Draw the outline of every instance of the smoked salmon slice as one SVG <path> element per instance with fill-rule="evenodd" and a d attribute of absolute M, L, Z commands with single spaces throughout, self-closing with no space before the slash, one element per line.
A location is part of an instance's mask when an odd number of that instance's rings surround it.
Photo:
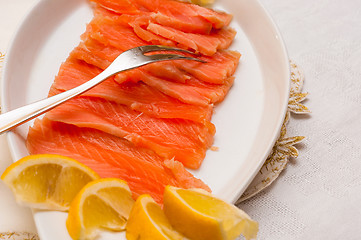
<path fill-rule="evenodd" d="M 134 25 L 137 19 L 145 17 L 137 17 L 126 15 L 116 15 L 112 13 L 110 15 L 112 20 L 109 19 L 109 13 L 104 17 L 102 14 L 98 13 L 96 18 L 89 24 L 88 29 L 82 36 L 83 42 L 71 53 L 74 54 L 91 64 L 95 65 L 103 69 L 109 65 L 118 55 L 129 48 L 145 44 L 137 38 L 134 34 L 129 36 L 130 35 L 119 34 L 119 38 L 116 42 L 116 34 L 111 34 L 113 39 L 109 39 L 106 31 L 103 35 L 99 31 L 104 28 L 103 22 L 111 22 L 118 27 L 121 27 L 129 31 L 127 24 Z M 211 57 L 201 56 L 199 57 L 207 63 L 203 64 L 196 64 L 195 62 L 185 61 L 177 61 L 177 68 L 173 62 L 156 63 L 143 67 L 149 71 L 147 72 L 156 73 L 163 73 L 162 77 L 169 74 L 167 78 L 178 81 L 183 81 L 188 78 L 187 74 L 194 74 L 193 76 L 210 83 L 222 84 L 224 80 L 233 75 L 238 65 L 240 54 L 234 51 L 221 51 L 216 53 Z M 102 21 L 101 26 L 97 26 L 96 22 Z M 128 36 L 131 40 L 132 44 L 129 45 Z M 127 74 L 123 74 L 123 77 L 127 78 Z M 103 38 L 107 38 L 109 40 L 104 40 Z M 164 66 L 163 69 L 158 66 Z M 218 43 L 221 42 L 217 38 Z M 175 45 L 171 43 L 168 45 Z M 152 69 L 158 67 L 158 69 Z M 160 74 L 157 75 L 159 78 Z"/>
<path fill-rule="evenodd" d="M 224 12 L 216 11 L 193 4 L 172 0 L 135 0 L 131 1 L 127 0 L 90 0 L 107 9 L 121 14 L 124 13 L 130 13 L 135 14 L 151 12 L 160 14 L 167 17 L 167 19 L 158 20 L 160 24 L 170 26 L 174 28 L 178 28 L 185 32 L 196 32 L 205 34 L 209 33 L 211 28 L 219 29 L 228 25 L 232 19 L 232 15 Z M 131 11 L 126 10 L 131 8 Z"/>
<path fill-rule="evenodd" d="M 206 62 L 202 63 L 191 61 L 180 60 L 168 62 L 155 63 L 136 69 L 119 74 L 119 79 L 123 79 L 121 81 L 135 80 L 131 73 L 143 69 L 155 76 L 165 78 L 173 81 L 184 82 L 192 76 L 202 81 L 203 81 L 215 84 L 222 84 L 231 76 L 235 73 L 241 54 L 235 51 L 226 50 L 222 51 L 219 51 L 210 57 L 206 56 L 197 56 Z M 123 52 L 122 50 L 110 45 L 105 45 L 94 39 L 89 36 L 72 51 L 70 55 L 74 57 L 85 61 L 100 68 L 104 69 L 111 64 L 117 56 Z"/>
<path fill-rule="evenodd" d="M 113 21 L 109 18 L 102 17 L 99 15 L 95 15 L 91 22 L 87 26 L 86 32 L 82 35 L 82 39 L 89 37 L 89 36 L 97 40 L 105 45 L 109 45 L 116 46 L 122 52 L 132 48 L 145 45 L 149 45 L 149 43 L 143 40 L 137 36 L 133 30 L 133 28 L 126 24 L 121 24 L 118 22 Z M 168 40 L 168 45 L 173 43 Z"/>
<path fill-rule="evenodd" d="M 47 113 L 46 117 L 53 121 L 57 121 L 82 127 L 94 128 L 128 140 L 137 146 L 149 148 L 165 159 L 173 159 L 182 162 L 185 167 L 195 169 L 199 168 L 205 156 L 207 149 L 211 146 L 215 132 L 215 128 L 213 124 L 209 122 L 203 124 L 188 120 L 180 119 L 166 119 L 154 118 L 130 109 L 126 106 L 102 99 L 97 98 L 79 97 L 67 102 Z"/>
<path fill-rule="evenodd" d="M 223 28 L 219 30 L 213 31 L 208 35 L 190 33 L 186 33 L 179 30 L 158 24 L 154 23 L 149 23 L 146 29 L 151 32 L 157 35 L 178 43 L 177 46 L 193 50 L 197 53 L 201 53 L 205 55 L 210 56 L 214 54 L 219 50 L 227 49 L 231 44 L 237 32 L 231 28 Z M 143 39 L 143 35 L 138 35 L 139 37 Z M 151 43 L 155 44 L 155 42 L 151 40 Z"/>
<path fill-rule="evenodd" d="M 225 83 L 220 85 L 210 84 L 205 83 L 198 80 L 194 78 L 188 79 L 185 83 L 181 83 L 169 81 L 158 77 L 153 76 L 142 71 L 137 71 L 132 74 L 136 79 L 139 79 L 146 84 L 155 88 L 162 92 L 183 102 L 194 105 L 206 106 L 210 104 L 221 102 L 223 100 L 233 84 L 234 77 L 228 78 Z M 123 79 L 119 80 L 117 75 L 114 79 L 122 85 Z"/>
<path fill-rule="evenodd" d="M 47 153 L 54 154 L 59 154 L 73 158 L 88 166 L 98 173 L 102 177 L 116 177 L 127 181 L 135 199 L 140 194 L 149 193 L 157 202 L 162 203 L 163 190 L 166 185 L 171 185 L 186 188 L 200 187 L 210 192 L 209 187 L 186 170 L 181 163 L 171 160 L 165 161 L 149 149 L 136 147 L 128 140 L 111 135 L 98 130 L 86 128 L 82 128 L 58 122 L 54 122 L 44 118 L 45 119 L 35 121 L 34 126 L 30 128 L 27 140 L 27 146 L 30 153 L 35 154 Z"/>
<path fill-rule="evenodd" d="M 123 104 L 134 110 L 141 112 L 153 117 L 164 118 L 178 118 L 191 120 L 202 123 L 210 121 L 213 109 L 213 105 L 203 106 L 187 104 L 168 96 L 153 88 L 140 82 L 137 83 L 129 82 L 119 85 L 111 78 L 92 89 L 84 93 L 83 96 L 97 97 Z M 51 96 L 58 93 L 58 90 L 65 91 L 73 88 L 91 79 L 100 73 L 102 70 L 96 67 L 75 59 L 70 58 L 62 64 L 48 95 Z"/>
<path fill-rule="evenodd" d="M 239 60 L 241 56 L 240 52 L 228 50 L 222 50 L 224 51 L 219 51 L 210 57 L 202 56 L 199 58 L 207 62 L 206 63 L 202 63 L 191 61 L 176 61 L 172 62 L 177 68 L 182 70 L 188 74 L 192 76 L 205 82 L 217 84 L 223 84 L 229 77 L 233 76 L 238 66 Z"/>
<path fill-rule="evenodd" d="M 130 48 L 143 45 L 142 43 L 167 45 L 168 46 L 175 46 L 193 50 L 206 55 L 213 55 L 216 51 L 228 48 L 234 39 L 236 33 L 233 29 L 228 27 L 212 31 L 208 34 L 187 33 L 180 30 L 150 22 L 151 19 L 146 16 L 141 16 L 139 21 L 137 17 L 126 26 L 125 23 L 130 18 L 122 18 L 122 15 L 118 19 L 100 15 L 96 15 L 89 24 L 87 30 L 92 38 L 96 39 L 106 45 L 111 45 L 124 51 Z"/>
<path fill-rule="evenodd" d="M 162 65 L 157 63 L 155 67 L 150 66 L 146 66 L 142 68 L 132 70 L 119 74 L 115 77 L 115 81 L 121 84 L 127 81 L 141 81 L 152 87 L 157 89 L 165 94 L 175 98 L 185 103 L 204 106 L 222 101 L 233 84 L 233 78 L 229 77 L 224 80 L 222 76 L 222 84 L 213 84 L 201 81 L 194 77 L 189 75 L 185 78 L 181 79 L 179 78 L 175 81 L 170 81 L 169 79 L 171 75 L 165 78 L 167 71 L 161 71 L 166 67 L 160 67 L 159 72 L 163 74 L 152 74 L 146 70 L 151 69 L 150 71 L 156 71 L 157 66 Z M 104 47 L 99 43 L 89 38 L 87 41 L 81 44 L 73 50 L 70 56 L 79 59 L 103 69 L 104 69 L 118 56 L 114 53 L 119 53 L 121 51 L 107 47 Z M 168 72 L 172 72 L 174 75 L 178 75 L 175 73 L 181 73 L 183 72 L 173 65 L 162 63 L 169 67 Z M 197 71 L 193 70 L 194 73 L 201 76 L 201 70 Z M 220 69 L 226 74 L 225 76 L 229 75 L 227 71 Z M 184 74 L 180 74 L 180 76 L 187 76 Z M 205 66 L 202 68 L 208 70 Z M 220 74 L 212 74 L 218 76 Z"/>

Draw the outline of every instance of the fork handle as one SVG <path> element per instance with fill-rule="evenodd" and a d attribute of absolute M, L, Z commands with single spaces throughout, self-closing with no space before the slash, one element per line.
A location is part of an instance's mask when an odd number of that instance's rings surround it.
<path fill-rule="evenodd" d="M 92 79 L 86 82 L 79 86 L 69 90 L 39 101 L 20 107 L 0 115 L 0 134 L 12 129 L 32 119 L 48 111 L 66 101 L 85 92 L 86 91 L 95 86 L 114 74 L 114 72 L 104 71 Z"/>
<path fill-rule="evenodd" d="M 142 47 L 137 47 L 124 52 L 117 57 L 104 71 L 92 79 L 77 87 L 56 95 L 30 104 L 5 113 L 0 115 L 0 134 L 1 134 L 15 127 L 40 115 L 66 101 L 81 94 L 97 85 L 106 79 L 120 72 L 145 65 L 155 62 L 162 61 L 180 59 L 187 59 L 205 62 L 199 59 L 171 54 L 158 54 L 147 56 L 142 53 L 147 52 L 151 52 L 157 50 L 176 50 L 172 48 L 161 46 L 144 46 Z M 177 51 L 186 51 L 178 49 Z M 143 56 L 143 58 L 139 57 Z"/>

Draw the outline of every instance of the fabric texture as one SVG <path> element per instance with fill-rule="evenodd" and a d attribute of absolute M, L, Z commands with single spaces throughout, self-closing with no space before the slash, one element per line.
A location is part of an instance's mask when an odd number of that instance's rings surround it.
<path fill-rule="evenodd" d="M 298 135 L 306 136 L 305 140 L 297 146 L 300 153 L 298 159 L 291 159 L 287 167 L 270 187 L 254 197 L 238 205 L 260 223 L 259 239 L 275 240 L 288 239 L 342 239 L 355 240 L 361 238 L 361 187 L 361 59 L 361 1 L 357 0 L 342 1 L 332 0 L 309 1 L 291 0 L 286 1 L 268 0 L 261 0 L 279 27 L 290 56 L 304 70 L 305 78 L 303 90 L 310 93 L 304 104 L 313 112 L 309 115 L 293 115 L 287 129 L 289 136 Z"/>
<path fill-rule="evenodd" d="M 0 240 L 7 239 L 37 239 L 36 235 L 36 229 L 30 208 L 21 207 L 17 204 L 12 193 L 2 181 L 0 181 Z M 0 60 L 2 60 L 5 53 L 18 26 L 26 14 L 37 1 L 38 0 L 13 0 L 15 1 L 0 0 L 0 56 Z M 0 151 L 1 155 L 0 162 L 0 174 L 2 174 L 7 167 L 12 163 L 12 159 L 8 147 L 5 134 L 0 135 Z"/>

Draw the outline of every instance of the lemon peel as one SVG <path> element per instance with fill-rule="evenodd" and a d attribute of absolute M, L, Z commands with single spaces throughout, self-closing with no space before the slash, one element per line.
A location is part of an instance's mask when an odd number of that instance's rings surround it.
<path fill-rule="evenodd" d="M 39 154 L 37 155 L 30 155 L 25 157 L 10 165 L 4 172 L 1 177 L 3 181 L 13 192 L 18 203 L 32 208 L 64 211 L 68 210 L 71 202 L 80 189 L 89 182 L 99 178 L 98 174 L 86 166 L 73 159 L 64 156 L 49 154 Z"/>
<path fill-rule="evenodd" d="M 138 197 L 131 212 L 126 228 L 126 236 L 127 240 L 136 240 L 140 239 L 145 240 L 182 240 L 187 239 L 179 233 L 173 229 L 161 208 L 152 198 L 149 194 L 145 194 Z"/>
<path fill-rule="evenodd" d="M 106 178 L 93 181 L 87 184 L 76 196 L 72 202 L 69 211 L 66 225 L 69 235 L 74 239 L 93 239 L 104 229 L 112 231 L 123 231 L 134 203 L 129 187 L 125 181 L 114 178 Z"/>
<path fill-rule="evenodd" d="M 231 204 L 227 203 L 204 191 L 201 191 L 197 189 L 182 189 L 170 186 L 166 186 L 164 194 L 164 211 L 171 224 L 174 228 L 185 236 L 191 239 L 204 240 L 210 239 L 215 240 L 232 240 L 243 234 L 246 239 L 251 239 L 256 238 L 258 230 L 258 223 L 252 220 L 245 212 Z"/>

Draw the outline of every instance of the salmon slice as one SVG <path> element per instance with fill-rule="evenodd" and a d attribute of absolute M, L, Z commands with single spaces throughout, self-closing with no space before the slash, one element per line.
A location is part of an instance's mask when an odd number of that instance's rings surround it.
<path fill-rule="evenodd" d="M 134 32 L 138 36 L 142 36 L 142 39 L 147 42 L 151 42 L 153 44 L 163 45 L 176 46 L 176 42 L 170 40 L 162 37 L 150 32 L 145 29 L 149 22 L 153 20 L 152 18 L 153 14 L 149 13 L 142 13 L 141 15 L 137 15 L 123 14 L 119 15 L 100 7 L 96 7 L 94 10 L 95 17 L 91 24 L 95 25 L 100 21 L 97 19 L 101 19 L 101 24 L 108 24 L 109 26 L 114 25 L 122 26 L 127 28 L 132 27 Z"/>
<path fill-rule="evenodd" d="M 164 72 L 170 73 L 173 80 L 182 81 L 188 77 L 187 74 L 191 74 L 201 80 L 207 82 L 221 84 L 224 80 L 233 75 L 238 65 L 241 54 L 235 51 L 218 51 L 212 57 L 202 56 L 198 56 L 207 63 L 199 63 L 192 61 L 180 61 L 156 63 L 145 67 L 147 71 L 152 73 L 152 74 Z M 87 37 L 82 38 L 85 43 L 82 47 L 96 55 L 103 53 L 103 59 L 107 59 L 106 67 L 112 61 L 113 61 L 117 55 L 121 53 L 123 48 L 122 49 L 114 48 L 120 44 L 118 42 L 115 46 L 103 45 L 91 38 L 88 33 Z M 111 18 L 111 20 L 109 20 L 121 25 L 132 25 L 135 31 L 136 31 L 138 25 L 148 25 L 151 20 L 148 15 L 139 17 L 135 15 L 126 15 L 128 14 L 119 15 L 112 13 L 101 8 L 97 8 L 96 13 L 102 17 Z M 146 34 L 143 36 L 145 41 L 149 42 L 153 36 L 157 38 L 160 37 L 153 34 L 139 26 L 140 31 L 136 34 Z M 158 66 L 164 66 L 163 70 Z M 179 69 L 183 70 L 183 74 L 179 70 Z M 151 34 L 148 36 L 144 36 L 148 34 Z M 177 67 L 175 69 L 175 62 Z M 152 68 L 158 68 L 153 70 Z"/>
<path fill-rule="evenodd" d="M 109 44 L 118 48 L 124 51 L 129 48 L 142 45 L 147 45 L 143 42 L 150 44 L 158 44 L 170 46 L 175 46 L 193 50 L 206 55 L 213 55 L 218 50 L 225 49 L 229 47 L 237 33 L 231 28 L 227 27 L 217 30 L 211 31 L 210 34 L 205 34 L 187 33 L 180 30 L 165 26 L 160 25 L 151 21 L 148 16 L 143 16 L 133 19 L 126 27 L 124 19 L 129 21 L 129 18 L 123 18 L 122 16 L 116 19 L 100 15 L 96 15 L 88 25 L 88 30 L 87 30 L 92 38 L 96 39 L 106 45 Z M 130 32 L 128 27 L 132 27 L 134 31 Z M 138 36 L 139 40 L 133 40 Z M 129 43 L 131 38 L 132 45 Z M 123 35 L 125 34 L 128 34 L 132 36 Z"/>
<path fill-rule="evenodd" d="M 139 10 L 143 14 L 149 12 L 160 14 L 167 19 L 158 19 L 160 24 L 172 27 L 187 32 L 209 33 L 210 28 L 214 28 L 219 29 L 225 26 L 228 26 L 233 16 L 224 12 L 216 11 L 210 9 L 201 7 L 197 5 L 173 0 L 155 0 L 151 1 L 147 0 L 133 0 L 132 3 L 133 7 Z M 124 9 L 129 7 L 130 1 L 126 0 L 90 0 L 107 9 L 121 14 L 128 12 Z"/>
<path fill-rule="evenodd" d="M 153 1 L 145 0 L 135 0 L 136 3 L 147 8 L 149 11 L 156 12 L 160 12 L 168 16 L 172 16 L 180 19 L 180 21 L 190 22 L 194 19 L 199 18 L 204 19 L 211 23 L 214 28 L 219 29 L 223 27 L 228 26 L 232 19 L 232 15 L 221 11 L 216 11 L 212 9 L 199 6 L 198 5 L 174 0 L 151 0 Z"/>
<path fill-rule="evenodd" d="M 158 24 L 150 22 L 147 27 L 147 30 L 166 39 L 168 39 L 178 43 L 177 46 L 180 46 L 184 48 L 193 50 L 197 53 L 201 53 L 208 56 L 211 56 L 217 52 L 217 50 L 227 49 L 231 44 L 236 34 L 235 30 L 231 28 L 223 28 L 217 31 L 213 31 L 208 35 L 189 33 L 182 32 L 182 31 Z M 138 35 L 139 37 L 143 39 L 143 35 Z"/>
<path fill-rule="evenodd" d="M 82 60 L 90 64 L 98 67 L 104 69 L 110 65 L 122 51 L 114 47 L 110 46 L 106 46 L 95 40 L 91 38 L 87 38 L 87 39 L 80 43 L 70 54 L 71 57 Z M 135 79 L 128 75 L 133 71 L 141 71 L 142 68 L 147 71 L 156 76 L 168 79 L 174 81 L 185 82 L 185 80 L 190 78 L 187 73 L 183 71 L 178 67 L 176 67 L 174 61 L 169 62 L 153 63 L 149 65 L 145 66 L 120 74 L 124 80 L 122 81 L 135 81 Z"/>
<path fill-rule="evenodd" d="M 170 15 L 166 15 L 160 12 L 150 12 L 128 13 L 124 13 L 110 11 L 100 6 L 96 6 L 94 9 L 94 15 L 101 15 L 104 17 L 108 17 L 112 18 L 116 21 L 124 21 L 126 17 L 128 23 L 134 22 L 133 21 L 138 18 L 146 19 L 153 22 L 187 32 L 197 33 L 204 34 L 209 34 L 212 29 L 212 24 L 203 20 L 198 22 L 200 24 L 195 24 L 191 22 L 180 20 L 180 19 Z"/>
<path fill-rule="evenodd" d="M 137 146 L 144 147 L 151 149 L 164 159 L 174 159 L 183 163 L 185 167 L 195 169 L 199 168 L 206 154 L 206 150 L 211 146 L 215 132 L 215 128 L 213 124 L 209 122 L 204 124 L 182 119 L 166 119 L 154 118 L 130 109 L 126 106 L 102 99 L 96 98 L 79 97 L 61 105 L 47 113 L 47 118 L 53 121 L 57 121 L 75 125 L 81 127 L 95 128 L 113 135 L 127 139 Z"/>
<path fill-rule="evenodd" d="M 208 82 L 221 84 L 222 82 L 233 74 L 238 65 L 240 54 L 234 51 L 223 51 L 215 53 L 212 57 L 200 57 L 208 63 L 203 64 L 187 63 L 188 61 L 177 61 L 179 62 L 178 66 L 183 66 L 181 69 L 188 73 L 196 73 L 195 77 Z M 104 68 L 110 64 L 118 55 L 129 48 L 145 44 L 144 42 L 140 41 L 135 45 L 129 45 L 124 35 L 120 34 L 118 41 L 114 39 L 110 42 L 105 39 L 100 39 L 100 42 L 91 38 L 94 37 L 98 39 L 105 34 L 95 34 L 91 31 L 94 27 L 88 27 L 88 31 L 83 36 L 84 42 L 78 47 L 77 51 L 82 51 L 84 55 L 87 52 L 92 55 L 97 55 L 103 59 L 103 61 L 98 61 L 97 64 L 91 63 L 100 67 Z M 178 68 L 174 67 L 174 64 L 169 62 L 164 63 L 154 64 L 145 67 L 153 73 L 165 73 L 162 75 L 166 75 L 165 71 L 172 74 L 169 78 L 172 78 L 177 81 L 182 81 L 188 77 L 184 72 L 180 72 Z M 127 15 L 117 16 L 117 20 L 104 19 L 99 16 L 97 17 L 111 25 L 115 25 L 118 27 L 123 26 L 127 31 L 130 30 L 126 27 L 130 21 L 134 21 L 131 25 L 136 25 L 137 21 L 134 17 Z M 164 69 L 150 70 L 157 65 L 165 65 Z M 163 44 L 174 45 L 173 42 L 169 44 L 166 40 Z M 136 36 L 132 35 L 130 39 L 136 39 Z M 91 24 L 97 25 L 95 19 Z M 160 40 L 158 38 L 155 43 L 159 44 Z M 100 28 L 104 28 L 103 24 L 102 27 L 97 26 L 96 29 Z M 217 43 L 221 42 L 218 38 Z M 147 37 L 145 40 L 150 41 Z M 113 38 L 116 36 L 112 34 Z M 146 23 L 150 22 L 145 20 Z M 101 67 L 99 63 L 102 63 Z"/>
<path fill-rule="evenodd" d="M 100 42 L 106 45 L 111 44 L 118 47 L 117 48 L 122 51 L 125 51 L 131 48 L 145 45 L 149 45 L 147 42 L 141 39 L 136 35 L 131 27 L 127 25 L 115 24 L 114 21 L 110 21 L 108 18 L 104 18 L 100 16 L 95 15 L 91 22 L 87 24 L 86 32 L 81 36 L 83 40 L 84 39 L 90 36 L 94 39 L 96 39 Z"/>
<path fill-rule="evenodd" d="M 144 71 L 154 76 L 168 80 L 177 82 L 184 83 L 192 77 L 186 73 L 187 72 L 181 70 L 181 68 L 177 67 L 176 63 L 174 63 L 178 61 L 171 61 L 167 62 L 164 62 L 151 64 L 143 67 Z M 123 74 L 123 76 L 129 75 L 127 74 Z"/>
<path fill-rule="evenodd" d="M 229 77 L 233 76 L 238 66 L 239 60 L 241 56 L 240 52 L 228 50 L 222 50 L 224 51 L 219 51 L 210 57 L 205 56 L 199 57 L 207 63 L 201 63 L 193 61 L 174 61 L 173 63 L 177 68 L 182 70 L 192 76 L 205 82 L 217 84 L 223 84 Z"/>
<path fill-rule="evenodd" d="M 233 76 L 237 68 L 241 54 L 236 51 L 225 50 L 223 51 L 219 51 L 210 57 L 206 56 L 200 56 L 197 58 L 204 60 L 206 63 L 202 63 L 194 61 L 179 60 L 175 61 L 158 63 L 151 64 L 142 68 L 147 72 L 154 76 L 178 82 L 186 83 L 186 81 L 191 79 L 192 77 L 201 81 L 214 84 L 227 84 L 231 76 Z M 124 73 L 117 75 L 117 81 L 121 82 L 126 81 L 135 80 L 135 77 L 132 73 L 140 69 L 135 69 Z M 180 73 L 182 77 L 176 76 Z M 96 55 L 96 50 L 92 52 Z"/>
<path fill-rule="evenodd" d="M 210 121 L 214 105 L 202 106 L 186 104 L 174 98 L 170 97 L 151 87 L 141 82 L 136 83 L 130 82 L 119 85 L 111 78 L 92 89 L 84 93 L 83 96 L 97 97 L 122 104 L 123 104 L 134 110 L 141 112 L 153 117 L 162 118 L 177 118 L 186 119 L 202 123 Z M 65 91 L 73 88 L 91 79 L 100 73 L 102 70 L 96 67 L 75 59 L 69 58 L 66 62 L 61 65 L 60 70 L 50 90 L 49 95 L 50 96 L 57 94 L 58 90 Z"/>
<path fill-rule="evenodd" d="M 212 84 L 200 81 L 194 77 L 186 76 L 189 78 L 177 79 L 176 82 L 170 81 L 171 75 L 164 77 L 167 73 L 166 71 L 161 71 L 166 67 L 160 67 L 159 74 L 156 73 L 155 76 L 147 71 L 147 69 L 153 69 L 151 65 L 121 73 L 116 76 L 115 79 L 120 85 L 127 81 L 132 81 L 136 82 L 141 81 L 165 94 L 175 98 L 185 103 L 196 105 L 205 106 L 222 101 L 233 84 L 233 79 L 232 77 L 222 80 L 224 84 Z M 107 47 L 102 48 L 101 44 L 89 39 L 74 49 L 70 55 L 71 57 L 79 59 L 103 69 L 107 67 L 116 56 L 115 52 L 121 52 L 118 50 Z M 171 68 L 168 72 L 173 71 L 175 75 L 180 71 L 174 64 L 165 65 Z M 154 72 L 158 70 L 157 69 L 150 70 Z M 160 63 L 155 65 L 159 67 Z"/>
<path fill-rule="evenodd" d="M 144 8 L 143 8 L 137 4 L 132 0 L 122 0 L 118 1 L 98 1 L 98 4 L 108 10 L 114 11 L 114 9 L 118 9 L 117 10 L 116 12 L 120 14 L 140 14 L 147 10 Z M 120 6 L 121 4 L 121 8 Z"/>
<path fill-rule="evenodd" d="M 215 104 L 224 100 L 224 99 L 234 82 L 234 77 L 228 78 L 225 83 L 220 85 L 204 83 L 194 78 L 188 79 L 185 83 L 181 83 L 170 81 L 157 77 L 153 76 L 142 71 L 138 71 L 134 72 L 130 75 L 136 79 L 141 79 L 141 81 L 152 87 L 153 87 L 164 93 L 181 101 L 192 105 L 207 106 L 210 104 Z M 118 80 L 119 74 L 114 79 L 121 84 L 123 83 L 123 79 Z"/>
<path fill-rule="evenodd" d="M 175 46 L 177 45 L 176 41 L 171 40 L 155 34 L 147 30 L 146 27 L 148 26 L 150 19 L 148 16 L 142 16 L 135 18 L 134 21 L 128 23 L 133 29 L 135 34 L 143 40 L 152 44 L 157 45 L 162 45 Z"/>
<path fill-rule="evenodd" d="M 170 80 L 184 83 L 186 80 L 191 78 L 192 76 L 202 81 L 217 84 L 224 84 L 230 76 L 232 76 L 237 68 L 241 54 L 235 51 L 226 50 L 215 53 L 212 57 L 204 56 L 197 56 L 207 63 L 201 63 L 193 61 L 181 60 L 157 63 L 153 63 L 149 65 L 119 74 L 118 79 L 119 82 L 132 80 L 133 81 L 140 81 L 140 79 L 135 79 L 131 72 L 139 71 L 142 69 L 155 76 Z M 92 38 L 88 37 L 74 49 L 70 55 L 75 58 L 83 60 L 90 64 L 97 66 L 100 68 L 104 69 L 111 64 L 120 53 L 124 52 L 111 45 L 105 45 Z"/>
<path fill-rule="evenodd" d="M 181 163 L 171 160 L 164 161 L 152 151 L 144 148 L 135 147 L 132 143 L 124 139 L 94 129 L 82 128 L 58 122 L 54 122 L 45 118 L 42 120 L 36 119 L 33 127 L 30 128 L 27 140 L 27 145 L 28 149 L 31 154 L 59 154 L 73 158 L 88 166 L 98 173 L 102 177 L 116 177 L 127 181 L 135 199 L 140 195 L 146 193 L 150 194 L 158 203 L 161 203 L 164 189 L 166 185 L 171 185 L 186 188 L 191 188 L 198 187 L 210 191 L 209 187 L 186 170 Z"/>
<path fill-rule="evenodd" d="M 198 24 L 193 22 L 185 21 L 181 19 L 171 15 L 167 15 L 163 13 L 159 12 L 154 13 L 150 14 L 150 18 L 152 21 L 161 25 L 171 27 L 175 29 L 180 30 L 184 32 L 202 34 L 208 34 L 210 33 L 212 29 L 212 25 L 211 23 L 200 20 L 198 20 Z"/>

